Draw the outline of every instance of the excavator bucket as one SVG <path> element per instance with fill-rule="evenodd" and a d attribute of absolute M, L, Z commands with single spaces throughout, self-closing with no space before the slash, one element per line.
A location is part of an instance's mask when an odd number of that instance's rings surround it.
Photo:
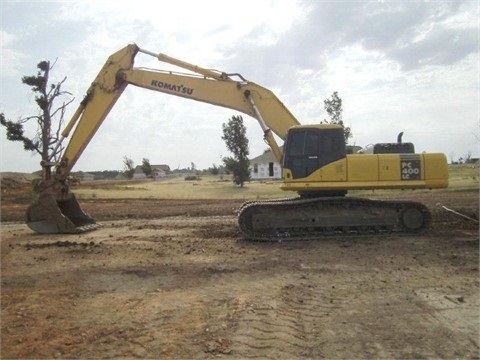
<path fill-rule="evenodd" d="M 26 224 L 35 232 L 44 234 L 67 233 L 80 233 L 97 229 L 99 226 L 94 219 L 84 212 L 81 208 L 73 193 L 69 194 L 68 199 L 64 200 L 56 200 L 54 196 L 48 192 L 42 192 L 35 203 L 29 206 L 26 212 Z"/>

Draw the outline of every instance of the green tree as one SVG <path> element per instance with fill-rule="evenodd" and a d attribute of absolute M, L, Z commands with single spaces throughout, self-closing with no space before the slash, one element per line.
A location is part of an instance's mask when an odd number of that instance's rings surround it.
<path fill-rule="evenodd" d="M 133 178 L 133 175 L 135 171 L 135 168 L 134 161 L 126 156 L 125 155 L 123 159 L 124 169 L 124 175 L 129 179 Z"/>
<path fill-rule="evenodd" d="M 208 170 L 209 173 L 213 175 L 218 175 L 219 173 L 219 168 L 215 165 L 217 164 L 213 164 Z"/>
<path fill-rule="evenodd" d="M 226 174 L 232 174 L 234 183 L 238 185 L 243 186 L 243 184 L 239 181 L 241 180 L 242 172 L 239 161 L 233 157 L 223 157 L 222 160 L 223 161 Z M 248 167 L 245 169 L 243 173 L 247 175 L 246 180 L 250 179 L 249 178 L 249 174 Z"/>
<path fill-rule="evenodd" d="M 226 168 L 232 173 L 235 184 L 239 185 L 243 187 L 245 181 L 250 180 L 249 163 L 248 157 L 249 153 L 249 142 L 246 136 L 246 128 L 244 125 L 242 116 L 233 116 L 229 120 L 227 124 L 222 124 L 223 134 L 222 138 L 225 142 L 228 150 L 233 153 L 233 157 L 222 158 Z"/>
<path fill-rule="evenodd" d="M 35 101 L 40 110 L 38 114 L 26 117 L 16 121 L 7 120 L 4 114 L 0 114 L 0 124 L 6 128 L 6 134 L 7 140 L 22 142 L 25 150 L 30 151 L 36 151 L 44 161 L 58 160 L 60 154 L 62 149 L 59 142 L 60 136 L 60 130 L 63 124 L 66 108 L 74 99 L 70 93 L 61 89 L 67 77 L 55 84 L 49 84 L 49 79 L 50 73 L 53 68 L 49 61 L 42 61 L 37 64 L 38 72 L 36 76 L 22 76 L 22 83 L 30 86 L 35 95 Z M 37 124 L 37 131 L 32 137 L 25 134 L 24 124 L 35 120 Z"/>
<path fill-rule="evenodd" d="M 342 99 L 338 96 L 338 92 L 336 90 L 329 99 L 324 100 L 324 107 L 330 117 L 330 121 L 325 120 L 321 123 L 325 123 L 336 124 L 341 125 L 344 129 L 345 144 L 348 144 L 348 139 L 354 135 L 352 135 L 350 127 L 345 127 L 342 116 L 343 111 L 342 104 Z"/>
<path fill-rule="evenodd" d="M 142 170 L 147 177 L 151 176 L 152 174 L 152 170 L 151 165 L 149 159 L 145 158 L 143 158 L 142 161 L 142 167 L 141 165 Z"/>

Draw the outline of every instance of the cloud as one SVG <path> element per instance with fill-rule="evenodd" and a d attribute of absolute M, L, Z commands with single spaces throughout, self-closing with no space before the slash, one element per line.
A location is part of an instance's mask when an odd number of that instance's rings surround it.
<path fill-rule="evenodd" d="M 14 34 L 1 30 L 0 33 L 0 55 L 2 66 L 2 77 L 16 78 L 20 78 L 20 73 L 15 65 L 22 62 L 26 60 L 27 56 L 21 52 L 14 49 L 10 48 L 11 44 L 15 43 L 17 36 Z"/>
<path fill-rule="evenodd" d="M 276 78 L 287 68 L 314 69 L 319 70 L 323 68 L 330 53 L 340 49 L 360 45 L 366 50 L 382 54 L 399 64 L 405 71 L 432 65 L 452 65 L 478 50 L 478 22 L 468 21 L 460 26 L 458 19 L 466 17 L 465 13 L 479 12 L 474 2 L 423 2 L 419 1 L 399 2 L 363 2 L 359 1 L 345 2 L 321 2 L 303 3 L 305 15 L 294 23 L 274 44 L 267 45 L 250 41 L 261 36 L 263 29 L 256 27 L 241 43 L 229 46 L 228 51 L 235 49 L 238 65 L 247 58 L 249 68 L 254 68 L 255 62 L 258 69 L 273 69 Z"/>
<path fill-rule="evenodd" d="M 417 69 L 429 65 L 443 65 L 445 66 L 452 65 L 463 59 L 477 50 L 477 41 L 478 33 L 473 29 L 447 29 L 443 26 L 435 25 L 424 38 L 416 42 L 411 42 L 406 46 L 393 49 L 387 54 L 400 62 L 405 70 Z"/>

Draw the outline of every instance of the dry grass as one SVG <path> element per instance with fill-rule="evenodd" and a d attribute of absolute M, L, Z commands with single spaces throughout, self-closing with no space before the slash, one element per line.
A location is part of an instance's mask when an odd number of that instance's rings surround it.
<path fill-rule="evenodd" d="M 479 189 L 479 182 L 480 174 L 479 172 L 480 168 L 470 165 L 449 165 L 449 189 L 454 191 L 456 190 Z"/>
<path fill-rule="evenodd" d="M 181 178 L 171 179 L 160 181 L 145 180 L 143 181 L 133 181 L 129 184 L 118 184 L 105 182 L 104 186 L 96 186 L 91 188 L 84 185 L 73 190 L 78 198 L 97 198 L 101 199 L 138 198 L 179 199 L 259 199 L 285 197 L 290 195 L 279 189 L 281 182 L 250 182 L 245 184 L 243 188 L 238 187 L 234 185 L 229 181 L 223 181 L 219 178 L 214 176 L 205 176 L 202 180 L 192 181 L 186 181 Z"/>
<path fill-rule="evenodd" d="M 73 189 L 78 198 L 116 199 L 123 198 L 135 198 L 180 199 L 243 199 L 241 200 L 276 198 L 295 196 L 295 193 L 282 191 L 280 188 L 282 181 L 271 181 L 263 182 L 253 181 L 245 184 L 243 188 L 237 187 L 230 181 L 223 181 L 219 176 L 204 176 L 200 181 L 186 181 L 182 178 L 178 178 L 159 181 L 145 180 L 114 182 L 116 181 L 92 182 Z M 479 189 L 479 168 L 465 165 L 451 165 L 449 169 L 450 177 L 448 191 Z M 357 195 L 366 194 L 370 196 L 390 194 L 398 192 L 397 190 L 378 190 L 376 191 L 354 191 L 350 193 Z"/>

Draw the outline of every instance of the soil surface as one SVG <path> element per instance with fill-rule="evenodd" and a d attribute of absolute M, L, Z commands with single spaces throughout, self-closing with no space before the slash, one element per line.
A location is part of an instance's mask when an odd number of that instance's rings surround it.
<path fill-rule="evenodd" d="M 442 205 L 468 216 L 478 217 L 478 191 L 419 193 L 414 199 L 425 203 L 433 213 L 433 224 L 424 234 L 411 236 L 385 235 L 326 237 L 310 241 L 261 243 L 245 241 L 238 231 L 235 213 L 242 201 L 218 200 L 154 200 L 82 201 L 82 207 L 102 224 L 101 229 L 78 235 L 41 235 L 33 233 L 22 221 L 28 200 L 21 202 L 1 198 L 1 358 L 220 358 L 316 359 L 321 358 L 479 358 L 479 256 L 478 223 L 445 210 Z"/>

